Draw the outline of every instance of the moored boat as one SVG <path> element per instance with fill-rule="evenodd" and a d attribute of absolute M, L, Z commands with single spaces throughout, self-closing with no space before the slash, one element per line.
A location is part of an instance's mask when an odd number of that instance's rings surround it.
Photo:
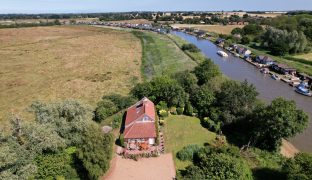
<path fill-rule="evenodd" d="M 303 95 L 311 97 L 312 95 L 312 93 L 305 87 L 301 85 L 298 85 L 295 89 L 296 92 Z"/>
<path fill-rule="evenodd" d="M 280 80 L 279 76 L 275 74 L 273 74 L 271 75 L 272 79 L 276 80 Z"/>
<path fill-rule="evenodd" d="M 268 74 L 269 73 L 269 69 L 267 68 L 262 68 L 261 67 L 260 72 L 264 74 Z"/>
<path fill-rule="evenodd" d="M 223 57 L 228 57 L 228 54 L 223 51 L 217 51 L 217 54 Z"/>

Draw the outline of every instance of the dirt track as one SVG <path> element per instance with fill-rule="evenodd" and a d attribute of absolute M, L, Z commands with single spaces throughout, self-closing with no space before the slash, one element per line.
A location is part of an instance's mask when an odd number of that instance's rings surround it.
<path fill-rule="evenodd" d="M 131 180 L 172 180 L 173 177 L 175 177 L 175 169 L 172 154 L 164 154 L 159 157 L 155 158 L 144 158 L 137 161 L 132 160 L 128 159 L 124 159 L 120 156 L 116 156 L 113 163 L 111 168 L 106 177 L 102 179 L 109 180 L 120 180 L 124 179 Z"/>

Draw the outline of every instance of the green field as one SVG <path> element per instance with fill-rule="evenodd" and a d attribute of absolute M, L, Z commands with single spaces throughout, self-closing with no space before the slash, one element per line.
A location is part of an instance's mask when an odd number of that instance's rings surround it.
<path fill-rule="evenodd" d="M 201 126 L 199 118 L 180 115 L 172 115 L 165 119 L 164 136 L 165 134 L 165 148 L 167 152 L 172 152 L 174 156 L 175 165 L 177 170 L 184 168 L 192 162 L 183 162 L 179 160 L 175 157 L 177 152 L 185 146 L 192 144 L 204 145 L 206 143 L 212 143 L 216 136 L 215 133 L 209 131 Z"/>
<path fill-rule="evenodd" d="M 170 75 L 177 72 L 189 69 L 193 69 L 197 64 L 187 55 L 182 51 L 180 49 L 168 36 L 154 33 L 151 32 L 133 31 L 134 35 L 141 39 L 142 47 L 143 50 L 142 55 L 142 73 L 146 79 L 150 79 L 155 76 L 166 75 Z"/>

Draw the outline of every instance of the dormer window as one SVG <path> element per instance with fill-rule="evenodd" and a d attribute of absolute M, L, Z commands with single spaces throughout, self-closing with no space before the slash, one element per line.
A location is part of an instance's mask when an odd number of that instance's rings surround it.
<path fill-rule="evenodd" d="M 146 116 L 143 117 L 143 122 L 148 121 L 149 121 L 149 118 Z"/>

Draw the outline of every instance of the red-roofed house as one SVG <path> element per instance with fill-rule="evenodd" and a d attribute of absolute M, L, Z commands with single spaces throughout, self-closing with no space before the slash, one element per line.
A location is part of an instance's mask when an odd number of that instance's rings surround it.
<path fill-rule="evenodd" d="M 147 98 L 146 97 L 141 100 L 135 104 L 128 108 L 126 116 L 124 131 L 123 133 L 124 137 L 124 141 L 127 147 L 127 148 L 134 149 L 138 148 L 138 146 L 142 144 L 149 145 L 154 145 L 157 135 L 156 136 L 155 115 L 155 108 L 154 103 Z"/>

